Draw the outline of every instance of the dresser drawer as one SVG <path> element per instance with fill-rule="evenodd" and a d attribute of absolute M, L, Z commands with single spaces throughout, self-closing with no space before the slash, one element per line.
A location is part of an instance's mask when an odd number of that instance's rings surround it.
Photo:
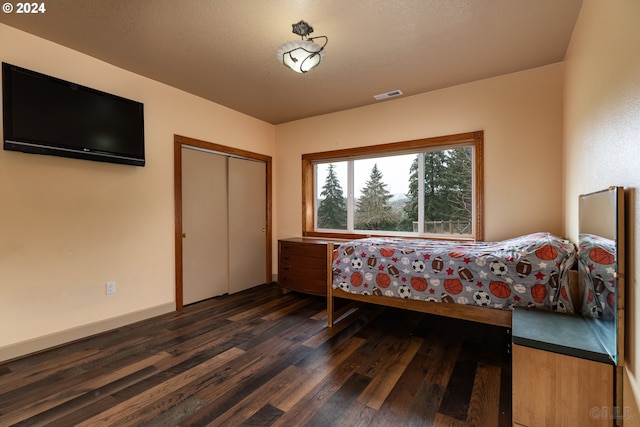
<path fill-rule="evenodd" d="M 327 291 L 326 288 L 326 280 L 318 280 L 295 278 L 285 276 L 281 278 L 279 275 L 278 279 L 278 283 L 282 288 L 294 291 L 321 296 L 326 296 Z"/>
<path fill-rule="evenodd" d="M 299 257 L 312 258 L 316 259 L 316 262 L 320 262 L 321 259 L 323 263 L 326 258 L 326 244 L 316 244 L 298 243 L 290 241 L 280 241 L 281 247 L 281 256 L 286 257 Z"/>
<path fill-rule="evenodd" d="M 298 279 L 302 279 L 319 280 L 326 281 L 326 267 L 308 266 L 310 265 L 293 263 L 291 264 L 283 264 L 279 269 L 282 273 L 284 277 L 294 278 Z"/>
<path fill-rule="evenodd" d="M 306 293 L 325 296 L 327 283 L 327 242 L 318 240 L 306 240 L 303 238 L 285 239 L 279 241 L 278 280 L 278 284 L 285 289 Z"/>

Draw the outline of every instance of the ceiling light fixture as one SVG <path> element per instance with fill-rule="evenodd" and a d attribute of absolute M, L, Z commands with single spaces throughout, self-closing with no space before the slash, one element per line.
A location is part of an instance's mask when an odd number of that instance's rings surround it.
<path fill-rule="evenodd" d="M 278 60 L 284 65 L 296 72 L 301 73 L 305 73 L 314 68 L 320 63 L 324 56 L 324 49 L 329 39 L 325 36 L 320 36 L 309 38 L 308 35 L 313 32 L 313 28 L 308 24 L 302 20 L 292 25 L 294 34 L 301 36 L 301 40 L 290 41 L 283 44 L 278 48 L 277 53 Z M 322 46 L 313 41 L 317 39 L 324 39 Z"/>

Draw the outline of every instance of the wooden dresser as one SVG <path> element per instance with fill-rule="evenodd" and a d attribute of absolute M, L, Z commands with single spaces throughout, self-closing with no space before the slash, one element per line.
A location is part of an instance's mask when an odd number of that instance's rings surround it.
<path fill-rule="evenodd" d="M 278 284 L 284 289 L 322 296 L 327 296 L 327 275 L 331 256 L 329 252 L 327 240 L 308 238 L 291 238 L 278 240 Z"/>

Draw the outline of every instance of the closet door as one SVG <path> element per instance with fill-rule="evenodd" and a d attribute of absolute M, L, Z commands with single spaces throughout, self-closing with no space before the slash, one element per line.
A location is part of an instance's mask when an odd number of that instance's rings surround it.
<path fill-rule="evenodd" d="M 228 168 L 229 238 L 229 293 L 237 292 L 266 282 L 266 166 L 264 162 L 234 158 L 229 158 Z"/>
<path fill-rule="evenodd" d="M 228 268 L 227 233 L 228 212 L 227 201 L 227 157 L 190 148 L 182 147 L 182 211 L 183 237 L 183 304 L 189 304 L 227 293 L 229 278 Z"/>

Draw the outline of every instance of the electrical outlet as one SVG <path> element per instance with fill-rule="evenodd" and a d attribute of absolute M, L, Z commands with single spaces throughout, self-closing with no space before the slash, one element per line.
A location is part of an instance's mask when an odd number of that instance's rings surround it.
<path fill-rule="evenodd" d="M 106 285 L 106 295 L 110 295 L 115 293 L 116 291 L 116 283 L 114 282 L 107 282 Z"/>

